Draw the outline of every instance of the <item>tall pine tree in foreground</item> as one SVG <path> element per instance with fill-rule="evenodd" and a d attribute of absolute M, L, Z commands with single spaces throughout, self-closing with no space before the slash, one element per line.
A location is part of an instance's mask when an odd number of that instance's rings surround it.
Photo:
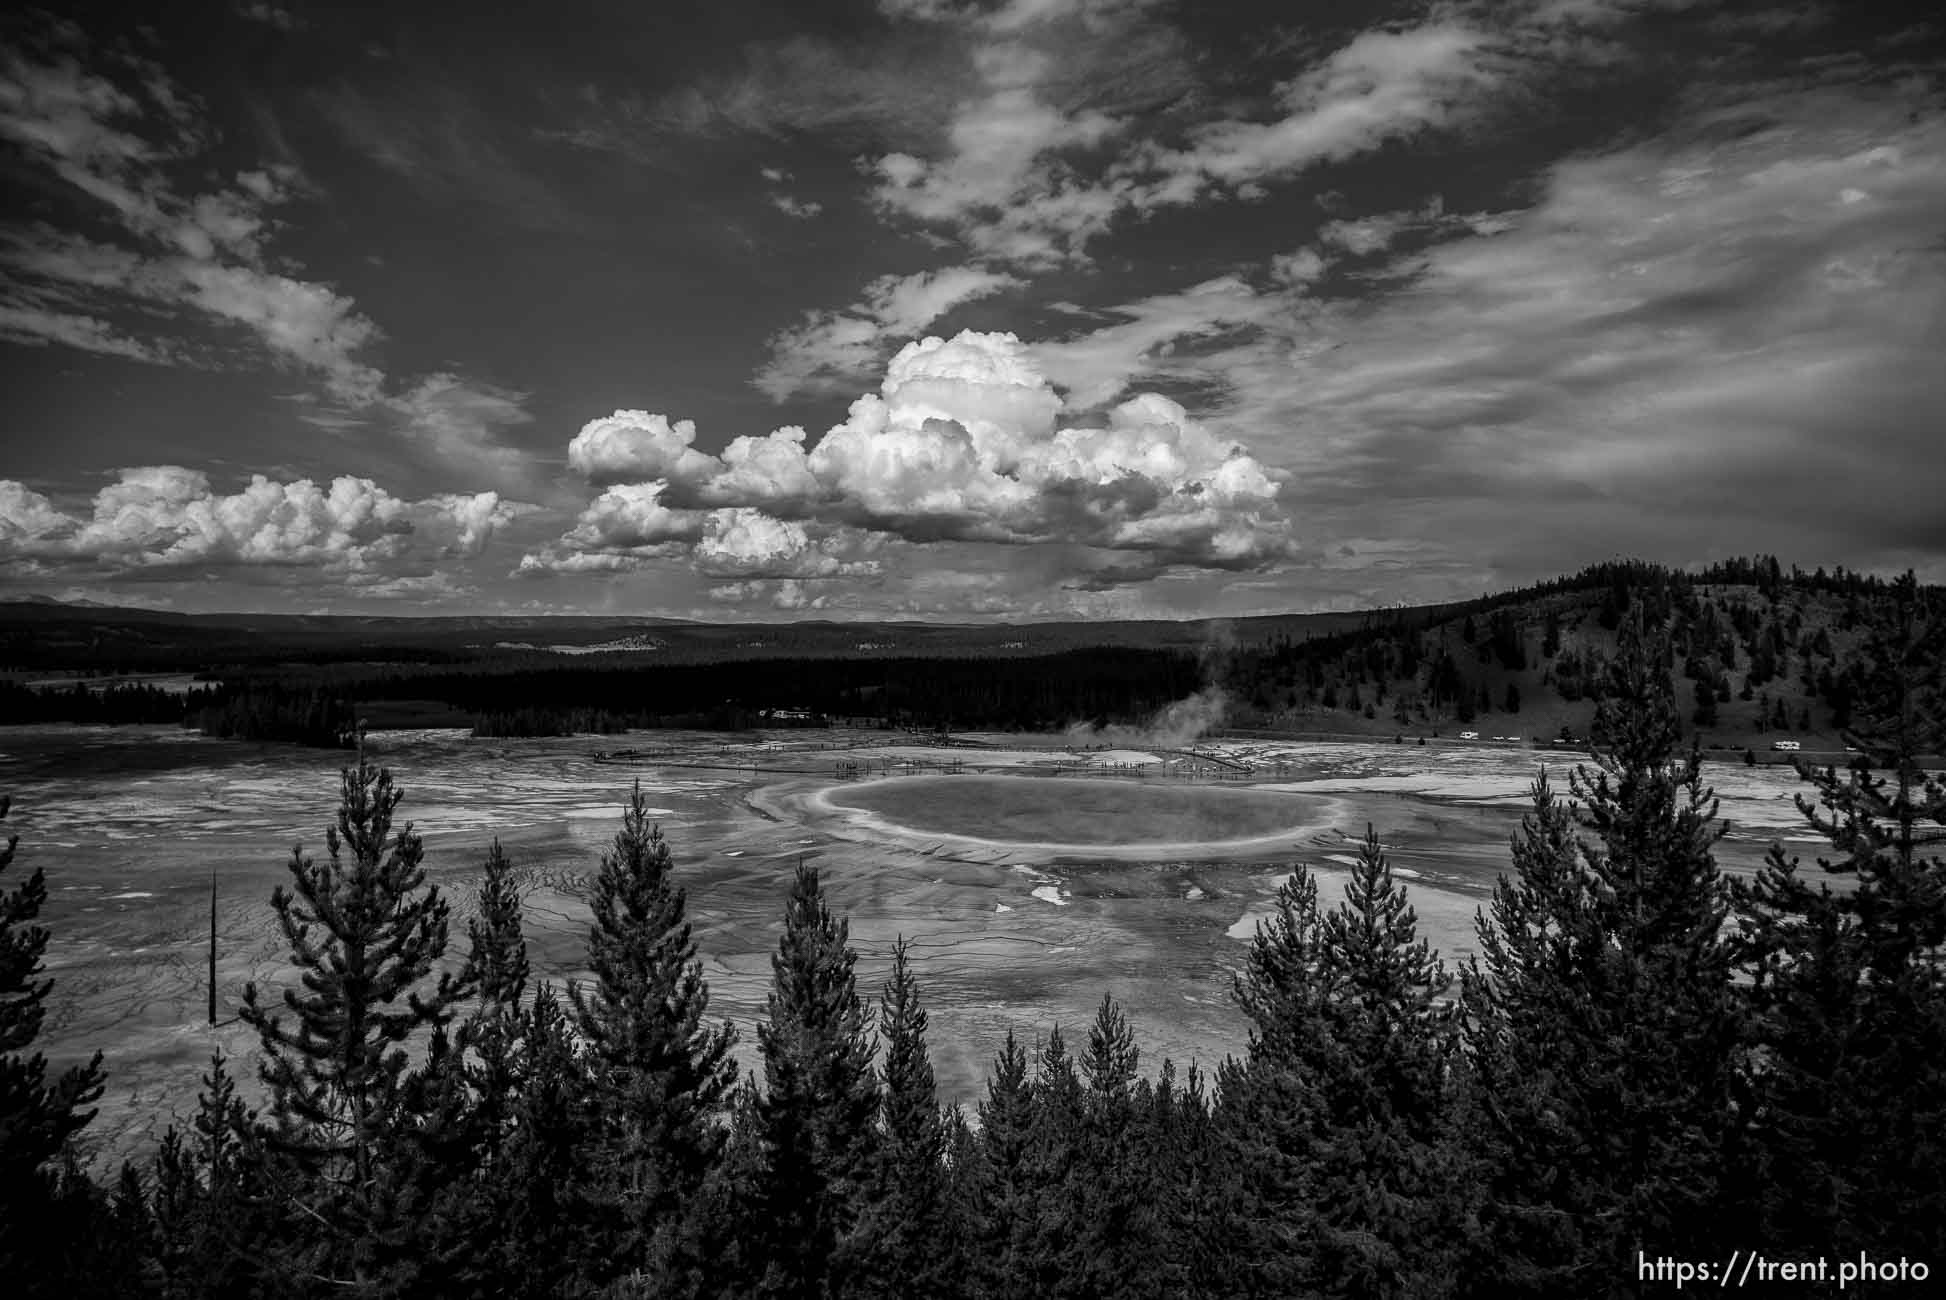
<path fill-rule="evenodd" d="M 1479 950 L 1462 971 L 1462 1005 L 1466 1019 L 1468 1054 L 1482 1121 L 1475 1140 L 1492 1168 L 1480 1214 L 1498 1256 L 1490 1265 L 1491 1280 L 1511 1295 L 1559 1295 L 1588 1265 L 1582 1251 L 1583 1178 L 1563 1163 L 1580 1140 L 1568 1122 L 1577 1085 L 1597 1057 L 1605 1059 L 1608 1018 L 1584 989 L 1607 987 L 1607 935 L 1599 908 L 1599 888 L 1583 859 L 1571 806 L 1557 797 L 1544 770 L 1532 785 L 1532 809 L 1512 841 L 1513 875 L 1501 877 L 1488 910 L 1475 919 Z"/>
<path fill-rule="evenodd" d="M 1271 916 L 1259 923 L 1242 971 L 1234 979 L 1234 997 L 1252 1025 L 1245 1057 L 1227 1059 L 1219 1068 L 1213 1144 L 1227 1172 L 1218 1227 L 1236 1295 L 1270 1297 L 1300 1294 L 1309 1285 L 1316 1232 L 1311 1219 L 1315 1197 L 1310 1150 L 1314 1131 L 1323 1123 L 1318 1092 L 1294 1065 L 1303 1043 L 1326 1044 L 1329 1030 L 1322 1016 L 1332 990 L 1325 985 L 1316 880 L 1301 864 L 1279 888 Z"/>
<path fill-rule="evenodd" d="M 27 1282 L 61 1284 L 49 1269 L 50 1261 L 66 1253 L 61 1239 L 73 1221 L 67 1210 L 77 1205 L 71 1181 L 50 1166 L 67 1150 L 70 1139 L 94 1117 L 90 1106 L 102 1096 L 104 1079 L 99 1052 L 85 1065 L 71 1067 L 50 1082 L 44 1055 L 31 1051 L 45 1018 L 45 1004 L 54 981 L 40 978 L 50 931 L 35 923 L 47 897 L 44 873 L 38 868 L 11 889 L 0 879 L 0 1274 Z M 9 834 L 0 845 L 0 875 L 13 864 L 18 838 Z M 0 795 L 0 824 L 7 818 L 11 801 Z M 57 1209 L 69 1222 L 58 1222 Z"/>
<path fill-rule="evenodd" d="M 1468 1194 L 1469 1166 L 1454 1128 L 1456 1024 L 1440 999 L 1449 982 L 1443 966 L 1417 933 L 1416 917 L 1374 832 L 1368 828 L 1341 904 L 1320 917 L 1314 884 L 1302 866 L 1280 893 L 1279 912 L 1259 932 L 1236 992 L 1254 1026 L 1248 1059 L 1226 1071 L 1220 1109 L 1228 1142 L 1242 1164 L 1240 1281 L 1249 1293 L 1365 1296 L 1449 1295 L 1473 1236 Z"/>
<path fill-rule="evenodd" d="M 285 1256 L 293 1280 L 324 1289 L 351 1287 L 373 1292 L 409 1289 L 417 1280 L 417 1194 L 423 1173 L 407 1135 L 419 1120 L 410 1107 L 408 1047 L 416 1038 L 443 1029 L 470 988 L 465 979 L 439 971 L 448 945 L 448 904 L 425 880 L 422 843 L 410 823 L 394 828 L 394 813 L 403 796 L 388 771 L 369 761 L 361 740 L 357 763 L 343 770 L 337 822 L 326 830 L 327 861 L 318 863 L 295 848 L 289 866 L 292 885 L 275 889 L 271 902 L 302 979 L 302 989 L 286 989 L 281 1000 L 291 1022 L 261 1001 L 256 984 L 247 985 L 240 1017 L 257 1031 L 264 1054 L 259 1070 L 269 1098 L 270 1144 L 289 1162 L 284 1191 L 290 1239 Z"/>
<path fill-rule="evenodd" d="M 1946 1249 L 1946 872 L 1939 848 L 1946 839 L 1946 789 L 1921 763 L 1946 747 L 1946 612 L 1907 575 L 1894 583 L 1861 649 L 1853 725 L 1844 736 L 1860 753 L 1844 772 L 1798 760 L 1797 770 L 1816 798 L 1797 797 L 1802 816 L 1833 848 L 1811 879 L 1776 845 L 1755 882 L 1739 882 L 1735 898 L 1744 929 L 1739 955 L 1750 976 L 1758 1052 L 1751 1067 L 1758 1158 L 1749 1197 L 1764 1240 L 1821 1240 L 1840 1256 L 1862 1251 L 1936 1258 Z"/>
<path fill-rule="evenodd" d="M 608 1245 L 608 1257 L 619 1271 L 634 1273 L 658 1295 L 690 1294 L 703 1285 L 704 1256 L 694 1216 L 698 1194 L 722 1150 L 725 1133 L 720 1114 L 736 1077 L 728 1056 L 735 1032 L 728 1024 L 706 1024 L 709 995 L 686 914 L 686 892 L 673 880 L 671 851 L 651 818 L 638 780 L 595 883 L 588 953 L 595 984 L 569 988 L 577 1025 L 588 1047 L 601 1116 L 606 1192 L 619 1236 Z"/>
<path fill-rule="evenodd" d="M 1085 1093 L 1075 1062 L 1059 1023 L 1052 1026 L 1036 1055 L 1028 1166 L 1033 1204 L 1032 1233 L 1022 1291 L 1037 1295 L 1066 1298 L 1081 1294 L 1083 1261 L 1078 1248 L 1082 1221 L 1078 1195 L 1080 1147 L 1084 1140 Z"/>
<path fill-rule="evenodd" d="M 1037 1198 L 1033 1156 L 1034 1084 L 1029 1074 L 1027 1052 L 1011 1027 L 986 1077 L 986 1095 L 978 1104 L 979 1131 L 968 1160 L 954 1169 L 969 1248 L 969 1265 L 975 1293 L 985 1298 L 1023 1294 L 1023 1283 L 1031 1256 L 1037 1213 Z"/>
<path fill-rule="evenodd" d="M 870 1190 L 870 1207 L 864 1235 L 869 1253 L 859 1293 L 890 1298 L 923 1295 L 943 1298 L 960 1294 L 963 1273 L 957 1229 L 947 1199 L 946 1128 L 937 1099 L 934 1074 L 926 1044 L 927 1017 L 909 961 L 910 945 L 902 936 L 895 944 L 893 969 L 880 999 L 879 1028 L 883 1043 L 882 1152 Z"/>
<path fill-rule="evenodd" d="M 1741 1129 L 1735 1094 L 1740 1019 L 1724 929 L 1728 894 L 1711 849 L 1722 832 L 1694 745 L 1684 754 L 1663 638 L 1646 630 L 1639 610 L 1624 620 L 1595 724 L 1594 766 L 1573 773 L 1574 805 L 1558 805 L 1544 778 L 1535 785 L 1535 808 L 1515 840 L 1515 877 L 1500 880 L 1490 914 L 1480 919 L 1480 958 L 1467 972 L 1464 989 L 1472 1062 L 1481 1086 L 1484 1152 L 1500 1171 L 1484 1212 L 1496 1236 L 1491 1254 L 1503 1294 L 1632 1294 L 1637 1251 L 1706 1257 L 1737 1227 L 1722 1218 L 1735 1199 L 1724 1172 L 1738 1160 Z"/>
<path fill-rule="evenodd" d="M 1142 1148 L 1145 1131 L 1138 1113 L 1137 1072 L 1140 1057 L 1132 1027 L 1111 994 L 1103 994 L 1079 1067 L 1086 1086 L 1077 1165 L 1079 1223 L 1075 1293 L 1105 1298 L 1160 1295 L 1159 1227 L 1154 1213 L 1158 1191 L 1151 1178 L 1154 1162 Z"/>
<path fill-rule="evenodd" d="M 857 994 L 847 923 L 829 911 L 816 868 L 800 862 L 787 903 L 784 932 L 773 960 L 773 981 L 765 1019 L 758 1028 L 766 1086 L 759 1112 L 764 1160 L 759 1227 L 762 1274 L 757 1291 L 766 1296 L 815 1297 L 847 1295 L 860 1269 L 859 1225 L 876 1171 L 879 1141 L 874 1122 L 881 1104 L 867 1014 Z"/>

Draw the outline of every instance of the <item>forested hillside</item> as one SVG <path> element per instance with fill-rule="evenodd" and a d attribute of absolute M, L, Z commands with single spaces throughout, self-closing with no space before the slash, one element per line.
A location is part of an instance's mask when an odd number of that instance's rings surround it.
<path fill-rule="evenodd" d="M 815 653 L 789 653 L 790 636 L 744 628 L 736 654 L 715 660 L 621 652 L 571 656 L 521 651 L 427 653 L 412 662 L 197 663 L 213 679 L 171 705 L 150 687 L 40 691 L 0 681 L 0 716 L 12 721 L 182 721 L 209 734 L 342 745 L 354 716 L 373 726 L 470 726 L 487 735 L 599 734 L 632 728 L 745 729 L 806 720 L 927 729 L 1058 730 L 1080 724 L 1139 724 L 1198 689 L 1222 688 L 1222 726 L 1416 737 L 1468 729 L 1526 740 L 1587 737 L 1604 694 L 1622 620 L 1636 614 L 1665 636 L 1684 727 L 1707 747 L 1764 749 L 1776 737 L 1834 750 L 1859 695 L 1865 644 L 1903 592 L 1939 596 L 1911 580 L 1784 568 L 1766 556 L 1684 573 L 1637 561 L 1599 565 L 1556 581 L 1456 605 L 1345 616 L 1298 616 L 1183 625 L 1154 624 L 927 630 L 921 655 L 912 634 L 839 646 L 814 636 Z"/>
<path fill-rule="evenodd" d="M 1376 617 L 1356 631 L 1301 642 L 1282 635 L 1239 649 L 1224 669 L 1233 725 L 1333 729 L 1373 734 L 1471 726 L 1484 733 L 1551 739 L 1563 731 L 1586 737 L 1605 690 L 1621 624 L 1633 611 L 1667 634 L 1667 665 L 1676 673 L 1683 722 L 1707 744 L 1761 745 L 1766 738 L 1807 736 L 1832 743 L 1849 723 L 1865 667 L 1860 655 L 1875 625 L 1912 581 L 1782 568 L 1772 556 L 1721 564 L 1690 574 L 1633 561 L 1601 565 L 1543 587 L 1502 593 L 1428 618 L 1412 610 Z"/>
<path fill-rule="evenodd" d="M 302 987 L 248 991 L 240 1014 L 258 1033 L 262 1108 L 246 1103 L 237 1061 L 212 1060 L 199 1107 L 144 1164 L 87 1172 L 68 1159 L 100 1085 L 102 1062 L 51 1081 L 31 1049 L 51 990 L 37 972 L 49 935 L 33 925 L 47 886 L 37 870 L 0 903 L 0 1275 L 21 1296 L 1594 1297 L 1669 1293 L 1673 1277 L 1644 1275 L 1645 1257 L 1703 1266 L 1690 1284 L 1716 1287 L 1733 1252 L 1831 1263 L 1827 1278 L 1787 1293 L 1838 1295 L 1841 1263 L 1898 1280 L 1845 1286 L 1844 1295 L 1920 1295 L 1946 1255 L 1946 790 L 1918 761 L 1946 729 L 1946 611 L 1932 595 L 1898 583 L 1849 647 L 1851 766 L 1801 769 L 1804 817 L 1832 846 L 1814 865 L 1775 852 L 1759 878 L 1732 884 L 1714 863 L 1718 823 L 1670 665 L 1730 656 L 1698 629 L 1713 596 L 1621 597 L 1593 693 L 1595 757 L 1562 784 L 1537 781 L 1506 872 L 1479 923 L 1479 959 L 1453 971 L 1429 954 L 1376 833 L 1368 832 L 1342 900 L 1298 868 L 1236 973 L 1235 995 L 1253 1028 L 1213 1076 L 1146 1064 L 1110 989 L 1086 1033 L 1007 1038 L 972 1113 L 939 1105 L 928 1060 L 924 970 L 902 947 L 884 989 L 859 989 L 850 934 L 814 869 L 789 881 L 760 1046 L 761 1077 L 735 1078 L 687 918 L 680 845 L 664 842 L 638 790 L 595 877 L 585 983 L 561 991 L 531 978 L 510 864 L 497 845 L 485 861 L 477 920 L 456 936 L 390 774 L 357 757 L 322 858 L 296 851 L 274 901 Z M 1686 651 L 1662 627 L 1679 611 L 1689 623 Z"/>

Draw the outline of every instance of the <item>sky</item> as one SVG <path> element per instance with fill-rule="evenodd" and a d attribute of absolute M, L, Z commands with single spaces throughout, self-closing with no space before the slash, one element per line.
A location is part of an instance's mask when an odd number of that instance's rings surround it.
<path fill-rule="evenodd" d="M 572 0 L 490 6 L 232 1 L 23 10 L 0 20 L 0 592 L 193 611 L 643 615 L 722 620 L 1195 618 L 1378 607 L 1470 597 L 1628 555 L 1684 566 L 1747 553 L 1946 581 L 1946 32 L 1922 5 L 1681 0 L 1472 0 L 1344 5 L 1213 0 L 713 0 L 708 6 Z"/>

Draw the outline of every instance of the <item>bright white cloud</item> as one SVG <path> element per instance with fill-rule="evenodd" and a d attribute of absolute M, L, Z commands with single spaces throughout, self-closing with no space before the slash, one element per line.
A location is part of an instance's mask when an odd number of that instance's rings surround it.
<path fill-rule="evenodd" d="M 727 446 L 721 457 L 721 468 L 708 477 L 706 500 L 739 501 L 766 507 L 784 507 L 818 498 L 823 490 L 809 466 L 804 449 L 806 431 L 799 426 L 785 426 L 763 437 L 739 436 Z"/>
<path fill-rule="evenodd" d="M 479 554 L 498 529 L 530 508 L 502 500 L 496 493 L 452 494 L 411 502 L 393 496 L 369 479 L 341 476 L 324 486 L 307 479 L 281 483 L 258 474 L 236 492 L 218 492 L 204 473 L 175 465 L 128 467 L 97 493 L 87 514 L 72 514 L 56 509 L 46 497 L 10 480 L 0 480 L 0 560 L 93 566 L 119 572 L 202 566 L 308 567 L 340 575 L 365 572 L 394 573 L 397 563 L 414 559 L 460 558 Z"/>
<path fill-rule="evenodd" d="M 619 417 L 593 423 L 576 438 L 570 459 L 598 482 L 628 463 L 656 472 L 657 480 L 608 487 L 560 541 L 522 561 L 526 571 L 616 570 L 669 559 L 682 547 L 697 570 L 716 576 L 814 579 L 879 571 L 871 539 L 921 544 L 974 541 L 1053 548 L 1085 572 L 1115 560 L 1154 575 L 1173 565 L 1225 569 L 1259 568 L 1290 552 L 1289 522 L 1279 507 L 1277 477 L 1240 447 L 1221 441 L 1167 397 L 1146 393 L 1111 410 L 1104 428 L 1059 428 L 1062 401 L 1026 347 L 1012 335 L 963 332 L 951 339 L 932 337 L 907 345 L 888 363 L 880 390 L 854 400 L 847 418 L 807 450 L 803 430 L 790 426 L 764 438 L 738 438 L 719 459 L 694 452 L 694 430 L 659 420 L 654 454 L 598 455 Z"/>
<path fill-rule="evenodd" d="M 711 512 L 703 534 L 690 555 L 697 571 L 705 576 L 791 580 L 865 576 L 879 572 L 879 562 L 868 558 L 844 559 L 839 552 L 866 548 L 872 544 L 849 529 L 817 527 L 815 531 L 798 522 L 778 519 L 751 507 L 728 507 Z"/>
<path fill-rule="evenodd" d="M 670 421 L 665 416 L 637 410 L 619 410 L 611 416 L 588 422 L 569 444 L 568 456 L 570 468 L 595 484 L 632 483 L 650 479 L 697 480 L 715 470 L 716 460 L 692 449 L 697 430 L 691 420 Z"/>
<path fill-rule="evenodd" d="M 16 481 L 0 479 L 0 545 L 10 544 L 23 547 L 26 543 L 43 541 L 72 526 L 72 520 L 52 504 L 49 498 Z"/>
<path fill-rule="evenodd" d="M 707 518 L 702 512 L 669 508 L 660 501 L 666 485 L 660 482 L 619 484 L 605 490 L 580 516 L 574 529 L 562 540 L 575 549 L 639 553 L 643 556 L 667 554 L 661 549 L 671 543 L 693 543 L 701 537 Z"/>

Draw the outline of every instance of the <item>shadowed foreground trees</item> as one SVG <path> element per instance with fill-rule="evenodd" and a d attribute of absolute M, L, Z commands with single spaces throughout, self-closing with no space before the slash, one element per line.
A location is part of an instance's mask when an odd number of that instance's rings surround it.
<path fill-rule="evenodd" d="M 1234 991 L 1252 1032 L 1214 1081 L 1166 1062 L 1144 1077 L 1135 1028 L 1106 996 L 1077 1056 L 1060 1030 L 1005 1038 L 973 1117 L 937 1102 L 927 1046 L 922 965 L 901 940 L 873 1019 L 859 993 L 849 930 L 816 869 L 801 864 L 790 882 L 759 1045 L 764 1072 L 731 1085 L 728 1027 L 712 1026 L 677 863 L 636 792 L 594 883 L 588 984 L 563 1000 L 529 975 L 511 864 L 495 845 L 464 958 L 448 962 L 446 905 L 425 881 L 417 836 L 391 825 L 399 791 L 364 759 L 346 772 L 327 864 L 296 855 L 275 903 L 305 983 L 285 996 L 289 1028 L 249 994 L 244 1013 L 265 1037 L 266 1111 L 252 1112 L 221 1059 L 210 1065 L 199 1110 L 149 1164 L 104 1187 L 62 1169 L 97 1076 L 47 1086 L 20 1057 L 40 1020 L 38 877 L 6 897 L 2 1016 L 6 1099 L 8 1277 L 66 1296 L 515 1296 L 1582 1297 L 1665 1293 L 1637 1273 L 1637 1253 L 1721 1261 L 1734 1250 L 1946 1262 L 1946 979 L 1946 871 L 1938 852 L 1946 793 L 1916 762 L 1941 723 L 1937 611 L 1913 593 L 1860 682 L 1852 769 L 1805 769 L 1804 815 L 1833 845 L 1815 882 L 1779 851 L 1757 881 L 1726 885 L 1711 851 L 1722 830 L 1693 749 L 1683 753 L 1668 649 L 1628 611 L 1617 611 L 1622 652 L 1606 669 L 1595 759 L 1559 794 L 1544 773 L 1457 985 L 1423 940 L 1380 835 L 1370 827 L 1340 899 L 1299 866 L 1245 954 Z"/>

